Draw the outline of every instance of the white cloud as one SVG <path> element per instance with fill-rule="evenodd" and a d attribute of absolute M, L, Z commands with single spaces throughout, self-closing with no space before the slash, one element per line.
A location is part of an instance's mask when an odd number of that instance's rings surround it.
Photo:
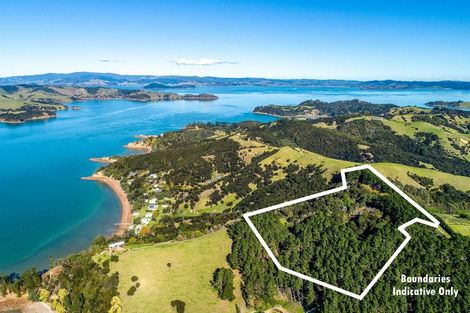
<path fill-rule="evenodd" d="M 105 57 L 103 59 L 102 57 L 99 61 L 99 62 L 104 63 L 111 63 L 122 62 L 122 60 L 116 59 L 112 59 Z"/>
<path fill-rule="evenodd" d="M 206 66 L 210 65 L 229 64 L 236 64 L 239 62 L 230 61 L 226 61 L 215 59 L 204 58 L 194 59 L 178 58 L 180 59 L 173 60 L 173 64 L 174 63 L 179 66 L 182 65 L 187 65 Z"/>

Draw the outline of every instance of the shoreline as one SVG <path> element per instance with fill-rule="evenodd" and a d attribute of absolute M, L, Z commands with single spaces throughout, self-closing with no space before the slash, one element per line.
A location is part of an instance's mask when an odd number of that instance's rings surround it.
<path fill-rule="evenodd" d="M 152 150 L 151 146 L 146 145 L 141 141 L 134 141 L 136 142 L 131 142 L 126 145 L 122 146 L 127 149 L 132 150 L 144 151 L 144 153 L 148 153 L 152 152 Z"/>
<path fill-rule="evenodd" d="M 89 158 L 89 160 L 96 163 L 109 164 L 110 164 L 116 161 L 117 160 L 111 157 L 103 157 L 101 158 Z"/>
<path fill-rule="evenodd" d="M 122 188 L 119 181 L 112 178 L 104 175 L 100 173 L 96 173 L 91 176 L 81 178 L 84 180 L 96 181 L 104 184 L 112 190 L 118 198 L 120 203 L 121 209 L 121 217 L 120 222 L 117 227 L 113 234 L 114 235 L 122 236 L 125 232 L 129 225 L 132 225 L 133 221 L 132 212 L 132 207 L 129 202 L 127 196 L 125 192 Z"/>

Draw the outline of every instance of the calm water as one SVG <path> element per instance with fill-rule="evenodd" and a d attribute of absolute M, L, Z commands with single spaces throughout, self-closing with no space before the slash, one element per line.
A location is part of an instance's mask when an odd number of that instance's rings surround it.
<path fill-rule="evenodd" d="M 91 175 L 99 166 L 89 161 L 88 158 L 130 153 L 121 147 L 133 139 L 135 134 L 158 134 L 166 131 L 178 129 L 193 121 L 216 121 L 235 122 L 245 120 L 269 121 L 274 118 L 250 113 L 255 106 L 269 104 L 294 104 L 307 99 L 319 99 L 327 101 L 356 98 L 379 103 L 394 103 L 400 105 L 421 105 L 430 100 L 470 100 L 470 93 L 457 91 L 366 91 L 332 88 L 225 88 L 205 88 L 174 91 L 183 93 L 210 92 L 219 95 L 220 99 L 214 102 L 199 102 L 185 101 L 142 103 L 126 101 L 89 101 L 79 103 L 81 110 L 60 112 L 58 118 L 47 121 L 32 122 L 21 125 L 0 125 L 0 273 L 8 273 L 12 271 L 21 271 L 30 266 L 47 267 L 50 257 L 58 258 L 87 247 L 98 234 L 110 234 L 120 218 L 119 204 L 113 193 L 99 183 L 80 180 L 81 177 Z"/>

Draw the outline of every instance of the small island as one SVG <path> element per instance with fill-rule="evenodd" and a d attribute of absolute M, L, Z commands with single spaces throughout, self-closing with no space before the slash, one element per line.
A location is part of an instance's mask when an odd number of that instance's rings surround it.
<path fill-rule="evenodd" d="M 139 90 L 118 89 L 97 87 L 44 86 L 40 85 L 16 85 L 14 86 L 0 86 L 0 122 L 9 123 L 22 123 L 28 121 L 42 119 L 47 119 L 55 117 L 58 110 L 65 110 L 69 108 L 64 104 L 74 101 L 97 100 L 113 100 L 117 99 L 143 102 L 158 101 L 173 101 L 177 100 L 196 101 L 213 101 L 218 99 L 216 95 L 206 93 L 200 94 L 186 94 L 182 95 L 174 93 Z M 70 108 L 75 111 L 80 110 L 80 106 L 74 105 Z"/>
<path fill-rule="evenodd" d="M 359 114 L 366 115 L 378 115 L 383 116 L 391 109 L 397 107 L 392 104 L 375 104 L 355 99 L 352 100 L 350 100 L 331 102 L 324 102 L 320 100 L 308 100 L 294 106 L 278 105 L 269 105 L 256 107 L 253 112 L 260 114 L 264 114 L 278 117 L 289 118 L 293 118 L 316 119 L 325 117 L 344 116 L 350 116 Z"/>

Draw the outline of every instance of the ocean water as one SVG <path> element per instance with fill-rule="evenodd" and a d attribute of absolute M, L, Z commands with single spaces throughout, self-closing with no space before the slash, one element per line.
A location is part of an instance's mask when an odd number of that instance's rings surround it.
<path fill-rule="evenodd" d="M 59 111 L 58 118 L 45 121 L 38 121 L 17 125 L 0 124 L 0 273 L 20 272 L 29 267 L 46 268 L 51 258 L 59 258 L 86 248 L 98 234 L 111 234 L 120 218 L 119 202 L 111 191 L 97 182 L 83 181 L 81 177 L 90 175 L 100 166 L 88 160 L 92 157 L 130 154 L 122 146 L 135 139 L 134 134 L 156 134 L 181 128 L 191 122 L 200 121 L 204 122 L 211 121 L 236 122 L 246 120 L 271 121 L 275 118 L 251 113 L 255 106 L 270 104 L 296 104 L 307 99 L 318 99 L 329 101 L 357 98 L 378 103 L 392 103 L 400 105 L 421 105 L 430 100 L 470 100 L 470 92 L 445 90 L 389 91 L 367 91 L 335 88 L 237 87 L 213 87 L 170 91 L 185 93 L 209 92 L 217 94 L 221 99 L 213 102 L 183 101 L 168 101 L 145 103 L 118 100 L 80 102 L 81 111 Z"/>

